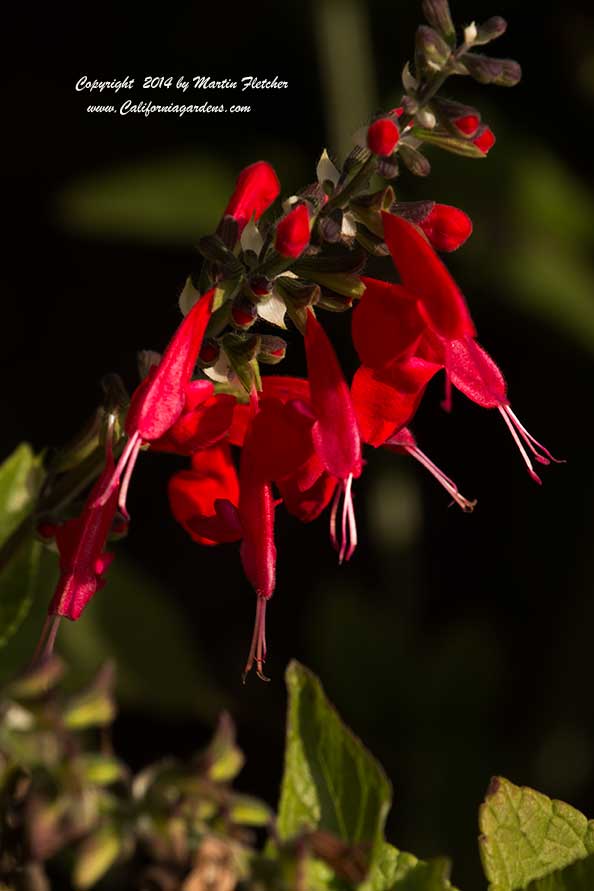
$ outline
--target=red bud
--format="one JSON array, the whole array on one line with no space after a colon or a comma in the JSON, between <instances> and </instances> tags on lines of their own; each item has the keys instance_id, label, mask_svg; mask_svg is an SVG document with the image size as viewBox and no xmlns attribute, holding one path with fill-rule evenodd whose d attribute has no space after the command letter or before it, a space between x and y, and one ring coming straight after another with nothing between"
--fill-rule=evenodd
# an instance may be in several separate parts
<instances>
[{"instance_id":1,"label":"red bud","mask_svg":"<svg viewBox=\"0 0 594 891\"><path fill-rule=\"evenodd\" d=\"M310 238L309 215L306 204L299 204L284 217L277 225L275 243L275 248L278 253L287 258L298 258L308 245Z\"/></svg>"},{"instance_id":2,"label":"red bud","mask_svg":"<svg viewBox=\"0 0 594 891\"><path fill-rule=\"evenodd\" d=\"M399 131L397 126L394 121L388 118L382 118L372 123L368 129L367 134L367 144L369 149L375 154L384 157L391 155L399 139Z\"/></svg>"},{"instance_id":3,"label":"red bud","mask_svg":"<svg viewBox=\"0 0 594 891\"><path fill-rule=\"evenodd\" d=\"M473 228L471 219L462 211L449 205L436 204L428 215L419 225L435 249L439 251L450 252L460 247L470 236Z\"/></svg>"},{"instance_id":4,"label":"red bud","mask_svg":"<svg viewBox=\"0 0 594 891\"><path fill-rule=\"evenodd\" d=\"M271 165L264 161L259 161L247 167L239 174L234 192L223 215L231 217L237 222L240 235L248 221L253 217L257 220L276 199L280 192L280 184L277 176Z\"/></svg>"}]
</instances>

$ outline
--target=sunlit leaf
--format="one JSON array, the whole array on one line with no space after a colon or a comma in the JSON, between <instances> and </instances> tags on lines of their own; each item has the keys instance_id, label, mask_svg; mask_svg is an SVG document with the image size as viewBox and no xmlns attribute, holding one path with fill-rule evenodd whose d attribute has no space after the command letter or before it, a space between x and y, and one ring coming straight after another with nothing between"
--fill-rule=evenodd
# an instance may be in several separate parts
<instances>
[{"instance_id":1,"label":"sunlit leaf","mask_svg":"<svg viewBox=\"0 0 594 891\"><path fill-rule=\"evenodd\" d=\"M480 812L480 851L486 875L490 882L490 891L514 891L525 888L530 882L594 853L594 822L589 822L585 816L568 804L550 799L544 795L529 788L516 786L502 778L495 778L491 783Z\"/></svg>"}]
</instances>

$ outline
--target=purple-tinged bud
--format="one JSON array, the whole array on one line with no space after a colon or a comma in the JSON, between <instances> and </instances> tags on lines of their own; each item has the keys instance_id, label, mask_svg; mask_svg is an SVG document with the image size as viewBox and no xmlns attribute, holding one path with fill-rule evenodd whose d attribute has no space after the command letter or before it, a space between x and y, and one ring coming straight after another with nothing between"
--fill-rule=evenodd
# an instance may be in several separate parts
<instances>
[{"instance_id":1,"label":"purple-tinged bud","mask_svg":"<svg viewBox=\"0 0 594 891\"><path fill-rule=\"evenodd\" d=\"M455 29L450 12L448 0L423 0L422 9L424 15L428 23L435 29L452 45L455 41Z\"/></svg>"},{"instance_id":2,"label":"purple-tinged bud","mask_svg":"<svg viewBox=\"0 0 594 891\"><path fill-rule=\"evenodd\" d=\"M386 180L390 180L394 179L398 176L399 170L398 163L395 157L393 158L379 158L377 166L377 173Z\"/></svg>"},{"instance_id":3,"label":"purple-tinged bud","mask_svg":"<svg viewBox=\"0 0 594 891\"><path fill-rule=\"evenodd\" d=\"M206 368L210 367L216 363L220 355L220 347L217 341L213 338L206 338L203 342L199 355L198 362L201 367Z\"/></svg>"},{"instance_id":4,"label":"purple-tinged bud","mask_svg":"<svg viewBox=\"0 0 594 891\"><path fill-rule=\"evenodd\" d=\"M234 300L231 312L231 322L234 327L245 330L251 327L257 318L257 307L253 302L246 298L239 297Z\"/></svg>"},{"instance_id":5,"label":"purple-tinged bud","mask_svg":"<svg viewBox=\"0 0 594 891\"><path fill-rule=\"evenodd\" d=\"M272 291L272 281L264 275L253 275L248 281L248 288L251 294L257 301L266 300L270 295Z\"/></svg>"},{"instance_id":6,"label":"purple-tinged bud","mask_svg":"<svg viewBox=\"0 0 594 891\"><path fill-rule=\"evenodd\" d=\"M260 338L260 350L257 356L258 361L265 364L276 365L285 358L287 343L282 338L271 335L262 335Z\"/></svg>"},{"instance_id":7,"label":"purple-tinged bud","mask_svg":"<svg viewBox=\"0 0 594 891\"><path fill-rule=\"evenodd\" d=\"M498 15L489 19L477 27L477 36L474 41L475 45L480 45L488 43L503 35L507 29L507 21Z\"/></svg>"},{"instance_id":8,"label":"purple-tinged bud","mask_svg":"<svg viewBox=\"0 0 594 891\"><path fill-rule=\"evenodd\" d=\"M431 167L429 160L419 151L405 144L401 144L399 151L400 158L410 172L417 176L425 177L429 175Z\"/></svg>"},{"instance_id":9,"label":"purple-tinged bud","mask_svg":"<svg viewBox=\"0 0 594 891\"><path fill-rule=\"evenodd\" d=\"M521 80L522 73L520 65L516 61L505 59L497 59L474 53L466 53L461 61L470 75L478 82L484 84L492 84L509 87L514 86Z\"/></svg>"},{"instance_id":10,"label":"purple-tinged bud","mask_svg":"<svg viewBox=\"0 0 594 891\"><path fill-rule=\"evenodd\" d=\"M436 30L428 26L421 25L417 30L415 41L416 52L428 68L434 71L442 69L449 60L451 53L451 49L449 45Z\"/></svg>"}]
</instances>

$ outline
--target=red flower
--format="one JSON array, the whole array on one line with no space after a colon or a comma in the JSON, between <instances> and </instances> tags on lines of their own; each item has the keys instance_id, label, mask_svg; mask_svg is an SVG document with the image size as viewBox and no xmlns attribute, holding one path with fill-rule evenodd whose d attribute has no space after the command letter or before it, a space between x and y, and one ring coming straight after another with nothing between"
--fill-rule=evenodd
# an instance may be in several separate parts
<instances>
[{"instance_id":1,"label":"red flower","mask_svg":"<svg viewBox=\"0 0 594 891\"><path fill-rule=\"evenodd\" d=\"M170 479L168 492L170 505L174 517L197 543L209 546L239 540L241 536L241 528L237 512L239 501L239 482L228 444L223 443L197 452L192 458L192 469L178 472Z\"/></svg>"},{"instance_id":2,"label":"red flower","mask_svg":"<svg viewBox=\"0 0 594 891\"><path fill-rule=\"evenodd\" d=\"M331 514L331 535L334 546L339 550L339 560L349 559L356 547L357 533L352 497L352 480L360 475L362 469L361 444L356 415L351 396L332 346L323 329L313 314L309 312L306 325L305 342L312 409L315 421L312 431L314 445L320 461L329 474L339 482ZM339 547L335 523L341 492L344 496Z\"/></svg>"},{"instance_id":3,"label":"red flower","mask_svg":"<svg viewBox=\"0 0 594 891\"><path fill-rule=\"evenodd\" d=\"M485 408L498 408L523 458L532 479L540 484L541 480L535 471L528 452L532 453L535 460L541 464L562 463L555 459L548 450L531 435L521 423L512 410L507 395L507 385L500 370L493 360L479 344L471 336L445 344L446 371L452 384L474 402Z\"/></svg>"},{"instance_id":4,"label":"red flower","mask_svg":"<svg viewBox=\"0 0 594 891\"><path fill-rule=\"evenodd\" d=\"M302 203L295 206L277 225L275 239L275 249L281 255L287 258L296 258L300 256L308 245L310 240L310 234L309 213L306 205Z\"/></svg>"},{"instance_id":5,"label":"red flower","mask_svg":"<svg viewBox=\"0 0 594 891\"><path fill-rule=\"evenodd\" d=\"M392 362L380 370L374 370L362 365L354 376L351 390L353 403L355 407L362 440L375 447L381 446L411 420L417 409L427 385L431 379L444 365L413 356Z\"/></svg>"},{"instance_id":6,"label":"red flower","mask_svg":"<svg viewBox=\"0 0 594 891\"><path fill-rule=\"evenodd\" d=\"M114 472L96 502L97 506L104 505L119 485L118 506L126 518L126 496L131 476L141 447L145 444L160 440L174 425L182 413L186 404L188 388L211 314L214 288L199 299L182 321L166 349L158 365L151 368L148 375L139 385L132 396L125 423L125 429L128 439Z\"/></svg>"},{"instance_id":7,"label":"red flower","mask_svg":"<svg viewBox=\"0 0 594 891\"><path fill-rule=\"evenodd\" d=\"M453 339L476 333L465 299L448 271L431 246L415 226L403 218L384 212L382 216L384 225L384 237L405 289L419 299L419 304L428 323L438 334L447 339Z\"/></svg>"},{"instance_id":8,"label":"red flower","mask_svg":"<svg viewBox=\"0 0 594 891\"><path fill-rule=\"evenodd\" d=\"M473 230L472 221L463 211L451 206L436 203L428 216L419 225L435 249L439 251L450 252L459 248L470 236Z\"/></svg>"},{"instance_id":9,"label":"red flower","mask_svg":"<svg viewBox=\"0 0 594 891\"><path fill-rule=\"evenodd\" d=\"M185 404L181 415L163 436L151 443L151 450L176 453L183 455L192 455L202 449L210 448L227 435L232 422L236 401L233 396L224 394L214 394L214 386L211 381L203 380L191 381L186 389Z\"/></svg>"},{"instance_id":10,"label":"red flower","mask_svg":"<svg viewBox=\"0 0 594 891\"><path fill-rule=\"evenodd\" d=\"M352 339L362 364L375 369L379 369L391 361L413 353L426 326L426 322L419 311L417 296L408 292L403 286L364 277L360 279L365 285L365 291L352 313Z\"/></svg>"},{"instance_id":11,"label":"red flower","mask_svg":"<svg viewBox=\"0 0 594 891\"><path fill-rule=\"evenodd\" d=\"M259 161L247 167L239 174L234 192L226 208L224 216L230 217L236 221L240 235L252 216L257 220L277 198L280 192L280 184L274 169L266 161Z\"/></svg>"},{"instance_id":12,"label":"red flower","mask_svg":"<svg viewBox=\"0 0 594 891\"><path fill-rule=\"evenodd\" d=\"M419 449L412 433L408 428L404 427L386 441L385 445L389 450L410 455L418 461L431 473L462 509L466 512L472 512L477 501L470 501L461 495L455 483L441 471L427 455Z\"/></svg>"},{"instance_id":13,"label":"red flower","mask_svg":"<svg viewBox=\"0 0 594 891\"><path fill-rule=\"evenodd\" d=\"M373 153L382 157L390 156L392 154L400 136L398 127L394 121L389 118L380 118L372 123L369 127L367 133L367 143L368 147Z\"/></svg>"},{"instance_id":14,"label":"red flower","mask_svg":"<svg viewBox=\"0 0 594 891\"><path fill-rule=\"evenodd\" d=\"M496 137L492 131L488 126L484 125L479 130L476 136L472 140L473 144L482 151L484 155L487 155L490 150L494 145L496 141Z\"/></svg>"}]
</instances>

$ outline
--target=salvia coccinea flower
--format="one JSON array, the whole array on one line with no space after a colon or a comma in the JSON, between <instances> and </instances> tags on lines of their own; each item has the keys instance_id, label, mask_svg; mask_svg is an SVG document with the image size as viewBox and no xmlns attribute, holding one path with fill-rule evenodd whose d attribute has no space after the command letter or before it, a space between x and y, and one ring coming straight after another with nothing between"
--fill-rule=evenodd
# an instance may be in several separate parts
<instances>
[{"instance_id":1,"label":"salvia coccinea flower","mask_svg":"<svg viewBox=\"0 0 594 891\"><path fill-rule=\"evenodd\" d=\"M312 435L312 429L315 419L311 402L309 383L304 379L287 376L266 375L262 380L262 392L260 396L261 413L258 418L258 428L262 439L259 460L263 461L280 494L285 508L302 522L310 522L317 518L330 503L338 485L337 479L329 474L316 452ZM234 445L243 446L249 422L250 406L237 404L233 421L228 440Z\"/></svg>"},{"instance_id":2,"label":"salvia coccinea flower","mask_svg":"<svg viewBox=\"0 0 594 891\"><path fill-rule=\"evenodd\" d=\"M352 481L360 475L362 468L361 444L356 414L349 390L333 348L322 327L310 309L307 319L305 334L305 344L312 411L316 419L312 429L313 440L318 457L325 468L339 483L331 509L331 538L338 552L340 562L351 557L357 542L357 531L352 496ZM339 536L336 530L336 523L341 493L344 501Z\"/></svg>"},{"instance_id":3,"label":"salvia coccinea flower","mask_svg":"<svg viewBox=\"0 0 594 891\"><path fill-rule=\"evenodd\" d=\"M416 297L427 323L439 335L447 340L476 335L476 331L464 298L459 288L429 242L416 226L403 218L383 211L384 239L405 289Z\"/></svg>"},{"instance_id":4,"label":"salvia coccinea flower","mask_svg":"<svg viewBox=\"0 0 594 891\"><path fill-rule=\"evenodd\" d=\"M310 227L309 212L306 203L299 203L277 223L274 246L277 253L286 258L294 259L300 256L309 244L310 238Z\"/></svg>"},{"instance_id":5,"label":"salvia coccinea flower","mask_svg":"<svg viewBox=\"0 0 594 891\"><path fill-rule=\"evenodd\" d=\"M64 617L74 621L79 619L88 602L105 583L104 576L114 556L105 550L108 537L116 519L118 497L116 489L100 507L96 503L97 497L109 482L114 470L114 463L111 441L112 432L110 428L106 443L106 461L104 469L91 491L79 516L51 529L54 535L59 556L59 579L48 610L48 615L34 659L45 658L52 652L60 620Z\"/></svg>"},{"instance_id":6,"label":"salvia coccinea flower","mask_svg":"<svg viewBox=\"0 0 594 891\"><path fill-rule=\"evenodd\" d=\"M155 451L170 452L182 455L193 455L200 450L210 448L226 436L232 423L236 401L233 396L225 394L215 394L213 382L206 380L196 380L190 382L186 388L184 407L179 417L163 436L151 443L151 449Z\"/></svg>"},{"instance_id":7,"label":"salvia coccinea flower","mask_svg":"<svg viewBox=\"0 0 594 891\"><path fill-rule=\"evenodd\" d=\"M467 214L455 207L436 203L426 218L419 223L420 227L436 251L451 252L457 250L472 234L473 227L472 222Z\"/></svg>"},{"instance_id":8,"label":"salvia coccinea flower","mask_svg":"<svg viewBox=\"0 0 594 891\"><path fill-rule=\"evenodd\" d=\"M545 466L551 462L560 463L548 450L531 435L519 420L512 410L508 399L506 382L498 366L482 347L471 337L448 342L445 347L445 363L448 376L454 386L475 403L485 408L499 410L520 452L532 479L540 484L541 480L533 468L532 459Z\"/></svg>"},{"instance_id":9,"label":"salvia coccinea flower","mask_svg":"<svg viewBox=\"0 0 594 891\"><path fill-rule=\"evenodd\" d=\"M362 364L371 368L379 369L396 359L413 354L426 327L426 322L418 308L418 298L400 285L365 277L360 277L366 289L353 310L351 327L353 343Z\"/></svg>"},{"instance_id":10,"label":"salvia coccinea flower","mask_svg":"<svg viewBox=\"0 0 594 891\"><path fill-rule=\"evenodd\" d=\"M182 321L163 354L159 363L151 367L148 374L133 393L125 422L125 431L128 438L111 478L97 499L98 506L106 503L113 491L119 487L118 505L123 515L127 518L126 497L130 480L139 452L143 445L150 444L159 440L170 430L183 413L186 403L188 388L211 314L214 291L213 288L198 300Z\"/></svg>"},{"instance_id":11,"label":"salvia coccinea flower","mask_svg":"<svg viewBox=\"0 0 594 891\"><path fill-rule=\"evenodd\" d=\"M403 427L383 444L391 451L409 455L417 460L421 465L427 469L460 507L466 512L472 512L476 504L476 500L471 501L463 496L456 485L418 446L415 438L409 428Z\"/></svg>"},{"instance_id":12,"label":"salvia coccinea flower","mask_svg":"<svg viewBox=\"0 0 594 891\"><path fill-rule=\"evenodd\" d=\"M179 471L170 480L168 489L169 501L173 516L197 543L210 546L240 540L242 533L238 515L239 495L239 482L229 445L224 441L215 446L197 451L192 457L191 469Z\"/></svg>"},{"instance_id":13,"label":"salvia coccinea flower","mask_svg":"<svg viewBox=\"0 0 594 891\"><path fill-rule=\"evenodd\" d=\"M247 167L239 174L234 191L223 216L232 218L236 222L239 236L251 218L258 220L263 213L271 206L280 193L280 183L274 170L268 162L260 161Z\"/></svg>"},{"instance_id":14,"label":"salvia coccinea flower","mask_svg":"<svg viewBox=\"0 0 594 891\"><path fill-rule=\"evenodd\" d=\"M381 157L386 157L392 154L398 142L400 134L397 124L391 118L380 118L372 123L367 130L367 145L371 152Z\"/></svg>"},{"instance_id":15,"label":"salvia coccinea flower","mask_svg":"<svg viewBox=\"0 0 594 891\"><path fill-rule=\"evenodd\" d=\"M261 472L260 449L262 444L256 422L259 414L258 396L254 390L250 399L253 418L246 435L241 455L240 472L239 516L242 530L241 558L244 571L256 594L256 614L252 639L243 675L244 680L255 663L258 676L264 680L268 680L263 670L267 650L265 621L267 603L274 592L276 577L276 550L274 536L275 502L268 474Z\"/></svg>"},{"instance_id":16,"label":"salvia coccinea flower","mask_svg":"<svg viewBox=\"0 0 594 891\"><path fill-rule=\"evenodd\" d=\"M363 365L358 369L353 378L351 389L352 400L355 408L361 437L364 442L375 447L382 446L403 427L410 422L417 410L427 385L434 375L443 368L443 364L431 361L415 356L409 356L389 363L381 369L374 369Z\"/></svg>"}]
</instances>

